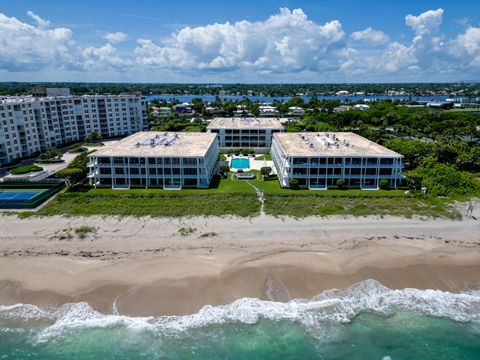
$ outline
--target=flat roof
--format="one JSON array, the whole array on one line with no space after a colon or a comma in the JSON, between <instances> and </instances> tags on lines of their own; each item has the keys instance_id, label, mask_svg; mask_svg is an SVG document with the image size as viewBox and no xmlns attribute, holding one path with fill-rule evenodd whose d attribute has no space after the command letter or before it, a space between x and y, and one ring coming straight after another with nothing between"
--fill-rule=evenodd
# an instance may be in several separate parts
<instances>
[{"instance_id":1,"label":"flat roof","mask_svg":"<svg viewBox=\"0 0 480 360\"><path fill-rule=\"evenodd\" d=\"M90 156L114 156L137 157L203 157L216 139L216 134L210 133L195 133L173 132L165 132L147 131L145 132L139 132L125 138L111 145L107 144L95 152Z\"/></svg>"},{"instance_id":2,"label":"flat roof","mask_svg":"<svg viewBox=\"0 0 480 360\"><path fill-rule=\"evenodd\" d=\"M123 94L116 95L108 94L95 94L91 95L70 95L50 96L46 96L36 97L32 95L20 96L6 96L0 97L0 104L9 104L30 103L43 101L60 100L65 100L88 99L102 99L106 98L111 99L119 98L117 99L140 98L145 98L145 95Z\"/></svg>"},{"instance_id":3,"label":"flat roof","mask_svg":"<svg viewBox=\"0 0 480 360\"><path fill-rule=\"evenodd\" d=\"M352 132L304 132L300 133L274 133L274 140L277 140L281 147L286 157L322 157L335 156L342 157L346 156L357 157L403 157L402 155L395 152Z\"/></svg>"},{"instance_id":4,"label":"flat roof","mask_svg":"<svg viewBox=\"0 0 480 360\"><path fill-rule=\"evenodd\" d=\"M218 118L214 118L211 122L207 127L207 129L285 129L282 125L279 120L270 118L262 118L248 117L244 118L226 117L220 117Z\"/></svg>"}]
</instances>

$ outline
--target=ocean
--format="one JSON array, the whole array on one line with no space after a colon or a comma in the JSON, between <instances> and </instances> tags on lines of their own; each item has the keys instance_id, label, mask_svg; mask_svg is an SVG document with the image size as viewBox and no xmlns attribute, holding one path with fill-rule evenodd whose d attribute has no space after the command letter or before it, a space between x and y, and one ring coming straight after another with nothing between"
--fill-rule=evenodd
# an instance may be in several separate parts
<instances>
[{"instance_id":1,"label":"ocean","mask_svg":"<svg viewBox=\"0 0 480 360\"><path fill-rule=\"evenodd\" d=\"M0 359L243 359L367 359L371 360L428 359L480 359L480 290L470 290L459 293L412 289L392 290L373 280L365 280L346 289L326 291L311 299L299 299L284 303L245 298L223 306L206 306L195 314L182 316L136 317L100 314L85 303L66 304L58 308L50 309L21 304L0 307Z\"/></svg>"}]
</instances>

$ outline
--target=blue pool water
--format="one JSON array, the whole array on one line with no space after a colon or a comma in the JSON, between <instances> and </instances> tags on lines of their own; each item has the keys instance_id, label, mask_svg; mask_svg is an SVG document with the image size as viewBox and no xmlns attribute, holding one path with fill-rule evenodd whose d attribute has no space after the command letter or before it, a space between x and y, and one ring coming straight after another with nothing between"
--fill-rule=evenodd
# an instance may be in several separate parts
<instances>
[{"instance_id":1,"label":"blue pool water","mask_svg":"<svg viewBox=\"0 0 480 360\"><path fill-rule=\"evenodd\" d=\"M238 169L245 169L250 168L250 160L247 158L233 158L230 164L231 168Z\"/></svg>"}]
</instances>

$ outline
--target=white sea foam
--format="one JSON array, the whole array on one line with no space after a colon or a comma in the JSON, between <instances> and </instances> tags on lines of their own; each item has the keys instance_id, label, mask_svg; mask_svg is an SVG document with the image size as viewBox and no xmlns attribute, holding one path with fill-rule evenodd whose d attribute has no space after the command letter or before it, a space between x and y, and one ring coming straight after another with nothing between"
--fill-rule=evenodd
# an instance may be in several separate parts
<instances>
[{"instance_id":1,"label":"white sea foam","mask_svg":"<svg viewBox=\"0 0 480 360\"><path fill-rule=\"evenodd\" d=\"M453 293L436 290L426 290L410 289L392 290L373 280L365 280L342 290L329 290L311 299L296 299L285 303L261 300L253 298L242 298L230 304L221 306L205 306L197 313L185 316L131 317L119 315L104 315L94 310L86 303L67 304L55 309L42 309L32 305L0 306L0 318L41 319L49 319L52 323L39 336L38 341L46 340L61 333L66 330L82 328L123 326L129 329L166 332L177 332L208 325L232 322L240 322L248 324L256 324L260 319L296 321L311 329L325 328L326 322L343 323L351 321L354 317L363 312L390 315L400 311L412 311L431 316L448 318L457 321L480 321L480 290L458 293Z\"/></svg>"}]
</instances>

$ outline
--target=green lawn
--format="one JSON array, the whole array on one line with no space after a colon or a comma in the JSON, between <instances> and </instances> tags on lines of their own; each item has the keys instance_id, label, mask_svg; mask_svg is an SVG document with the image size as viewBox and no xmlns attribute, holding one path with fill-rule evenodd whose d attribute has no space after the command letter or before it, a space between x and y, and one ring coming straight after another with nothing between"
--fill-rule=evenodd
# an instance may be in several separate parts
<instances>
[{"instance_id":1,"label":"green lawn","mask_svg":"<svg viewBox=\"0 0 480 360\"><path fill-rule=\"evenodd\" d=\"M272 160L272 156L270 154L266 154L264 155L258 156L254 159L257 160L263 160L270 161Z\"/></svg>"},{"instance_id":2,"label":"green lawn","mask_svg":"<svg viewBox=\"0 0 480 360\"><path fill-rule=\"evenodd\" d=\"M43 168L36 165L30 164L32 165L25 165L19 166L10 170L10 173L16 175L26 174L32 172L38 172L43 170Z\"/></svg>"},{"instance_id":3,"label":"green lawn","mask_svg":"<svg viewBox=\"0 0 480 360\"><path fill-rule=\"evenodd\" d=\"M413 216L459 218L460 214L451 205L449 199L425 198L407 194L402 190L380 190L376 191L348 190L300 190L282 189L276 179L265 181L259 180L258 171L256 180L235 180L232 173L228 178L214 181L210 189L184 189L177 191L158 189L142 189L114 190L105 188L93 189L88 186L79 187L74 190L64 191L39 211L39 215L116 215L173 217L188 216L213 216L232 215L248 217L259 215L260 204L251 185L263 190L265 197L264 211L269 215L301 217L308 216L348 215L359 216L374 215Z\"/></svg>"}]
</instances>

